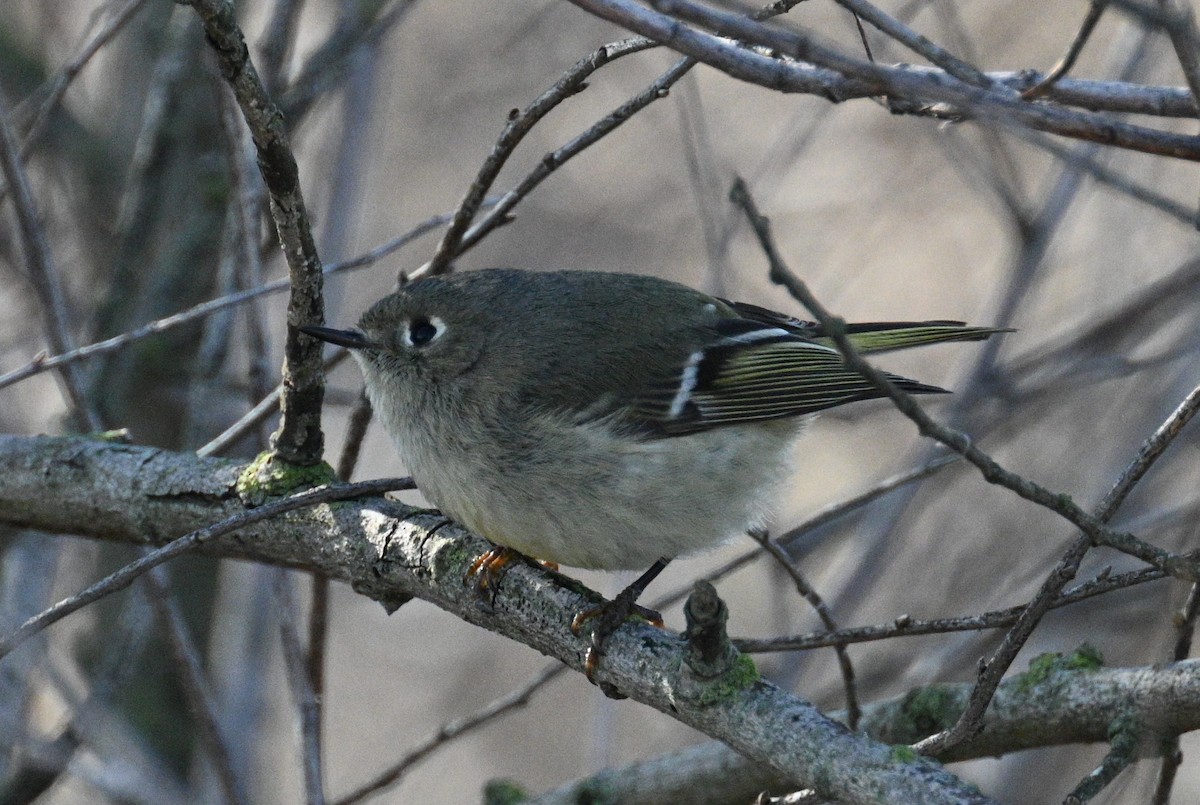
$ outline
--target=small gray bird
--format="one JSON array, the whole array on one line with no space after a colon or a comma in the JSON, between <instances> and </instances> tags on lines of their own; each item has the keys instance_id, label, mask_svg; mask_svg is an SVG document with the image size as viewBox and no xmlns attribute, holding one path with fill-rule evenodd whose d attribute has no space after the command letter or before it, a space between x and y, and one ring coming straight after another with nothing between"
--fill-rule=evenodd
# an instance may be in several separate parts
<instances>
[{"instance_id":1,"label":"small gray bird","mask_svg":"<svg viewBox=\"0 0 1200 805\"><path fill-rule=\"evenodd\" d=\"M424 495L448 516L501 547L476 565L492 575L516 552L547 561L586 569L651 569L601 610L588 659L593 671L603 641L636 607L636 598L671 558L707 548L760 522L777 484L787 477L791 442L813 412L882 395L871 383L846 365L820 326L752 305L721 300L676 283L653 277L583 271L539 272L495 269L419 278L371 306L354 330L302 327L307 335L350 348L362 368L370 401ZM1000 330L952 321L848 324L848 337L860 352L871 353L950 341L984 340ZM889 374L896 386L914 394L943 393L941 388Z\"/></svg>"}]
</instances>

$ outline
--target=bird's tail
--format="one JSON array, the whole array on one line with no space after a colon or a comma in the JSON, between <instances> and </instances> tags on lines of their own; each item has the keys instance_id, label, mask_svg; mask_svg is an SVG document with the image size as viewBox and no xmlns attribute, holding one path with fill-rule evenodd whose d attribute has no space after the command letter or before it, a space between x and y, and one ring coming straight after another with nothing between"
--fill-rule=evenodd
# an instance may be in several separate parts
<instances>
[{"instance_id":1,"label":"bird's tail","mask_svg":"<svg viewBox=\"0 0 1200 805\"><path fill-rule=\"evenodd\" d=\"M1013 331L1009 328L997 328L966 325L964 322L945 320L922 322L875 322L846 324L846 333L853 346L863 354L876 353L946 342L985 340L994 334ZM819 333L813 338L820 343L834 347L833 338L823 333Z\"/></svg>"}]
</instances>

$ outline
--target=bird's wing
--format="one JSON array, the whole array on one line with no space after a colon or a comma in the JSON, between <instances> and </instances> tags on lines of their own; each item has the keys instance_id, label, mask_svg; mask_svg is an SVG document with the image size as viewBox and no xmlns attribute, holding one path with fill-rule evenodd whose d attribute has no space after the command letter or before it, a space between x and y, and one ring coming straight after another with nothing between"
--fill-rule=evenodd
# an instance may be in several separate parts
<instances>
[{"instance_id":1,"label":"bird's wing","mask_svg":"<svg viewBox=\"0 0 1200 805\"><path fill-rule=\"evenodd\" d=\"M728 425L806 414L848 403L883 396L879 390L857 372L846 367L838 350L798 334L797 328L766 323L759 317L723 319L715 328L711 341L691 354L675 375L644 392L634 406L637 421L663 435L680 435ZM915 394L945 393L944 389L890 374L888 378L900 388Z\"/></svg>"}]
</instances>

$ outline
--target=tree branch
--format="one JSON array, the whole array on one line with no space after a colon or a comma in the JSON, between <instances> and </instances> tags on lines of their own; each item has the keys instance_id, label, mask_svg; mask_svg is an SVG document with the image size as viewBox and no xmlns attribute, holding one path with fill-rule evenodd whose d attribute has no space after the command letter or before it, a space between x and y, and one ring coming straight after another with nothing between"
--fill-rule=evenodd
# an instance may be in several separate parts
<instances>
[{"instance_id":1,"label":"tree branch","mask_svg":"<svg viewBox=\"0 0 1200 805\"><path fill-rule=\"evenodd\" d=\"M467 567L489 544L437 518L380 498L294 511L196 546L200 552L320 571L393 609L410 596L422 598L465 620L514 639L581 671L588 642L570 631L571 616L598 603L600 597L541 568L514 565L498 589L491 614L480 611L474 591L462 584ZM990 800L924 758L897 758L891 747L852 732L821 714L813 705L758 679L751 662L742 657L733 673L715 681L697 679L681 661L685 648L680 636L630 622L610 638L608 659L597 676L629 696L743 751L797 783L816 787L824 796L852 803L903 801L982 803ZM0 436L0 522L138 544L160 544L248 510L236 491L241 465L225 460L79 438Z\"/></svg>"},{"instance_id":2,"label":"tree branch","mask_svg":"<svg viewBox=\"0 0 1200 805\"><path fill-rule=\"evenodd\" d=\"M924 114L933 112L956 119L967 117L1008 125L1014 124L1069 137L1142 152L1195 161L1200 160L1200 137L1178 134L1126 123L1114 118L1084 113L1053 104L1025 102L1006 81L987 89L965 84L940 70L899 65L885 66L844 56L802 34L764 25L748 18L676 0L654 0L655 10L644 8L631 0L570 0L582 9L650 38L739 79L781 92L815 94L834 102L865 97L888 97L894 109ZM751 49L726 37L736 37L787 57L783 58ZM719 31L720 36L689 27L682 19ZM1196 112L1195 103L1184 89L1191 118ZM1058 86L1046 96L1056 100ZM944 103L945 111L931 108Z\"/></svg>"},{"instance_id":3,"label":"tree branch","mask_svg":"<svg viewBox=\"0 0 1200 805\"><path fill-rule=\"evenodd\" d=\"M300 184L299 173L281 112L266 92L251 60L231 3L224 0L193 0L192 4L202 21L208 38L250 130L258 157L259 166L271 198L271 211L289 269L290 293L283 373L284 391L281 400L281 423L271 442L281 460L304 467L320 463L323 452L323 435L319 426L324 389L321 342L299 333L298 326L324 323L322 268L313 237Z\"/></svg>"},{"instance_id":4,"label":"tree branch","mask_svg":"<svg viewBox=\"0 0 1200 805\"><path fill-rule=\"evenodd\" d=\"M1030 671L1012 677L999 687L978 734L938 759L947 763L1042 747L1110 741L1115 714L1129 715L1122 721L1142 724L1141 737L1186 732L1200 728L1200 658L1165 665L1091 670L1067 668L1071 660L1044 654L1032 662ZM604 772L535 797L528 805L562 805L579 802L581 792L603 790L610 801L633 805L676 801L686 791L690 803L696 791L710 792L710 802L747 801L763 789L779 790L789 785L789 781L720 743L705 743ZM892 744L912 740L924 730L953 723L969 698L971 683L947 683L915 689L899 697L864 706L862 730ZM1153 755L1153 742L1139 741L1142 758Z\"/></svg>"}]
</instances>

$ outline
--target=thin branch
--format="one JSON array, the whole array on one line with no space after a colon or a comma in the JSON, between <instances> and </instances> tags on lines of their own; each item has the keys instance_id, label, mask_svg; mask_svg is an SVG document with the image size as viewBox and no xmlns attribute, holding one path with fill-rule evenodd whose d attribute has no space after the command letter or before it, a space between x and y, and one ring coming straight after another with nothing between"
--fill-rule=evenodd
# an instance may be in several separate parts
<instances>
[{"instance_id":1,"label":"thin branch","mask_svg":"<svg viewBox=\"0 0 1200 805\"><path fill-rule=\"evenodd\" d=\"M284 84L284 67L290 56L295 42L298 24L304 5L304 0L275 0L257 45L260 54L261 74L269 92L274 96Z\"/></svg>"},{"instance_id":2,"label":"thin branch","mask_svg":"<svg viewBox=\"0 0 1200 805\"><path fill-rule=\"evenodd\" d=\"M1062 58L1035 84L1021 92L1021 97L1026 100L1033 100L1044 95L1064 76L1072 69L1085 44L1089 39L1107 6L1107 0L1091 0L1088 11L1076 34Z\"/></svg>"},{"instance_id":3,"label":"thin branch","mask_svg":"<svg viewBox=\"0 0 1200 805\"><path fill-rule=\"evenodd\" d=\"M222 454L230 447L277 412L284 388L283 384L280 384L224 431L196 450L197 455L204 457ZM349 356L349 351L341 347L336 347L324 365L326 371L333 369Z\"/></svg>"},{"instance_id":4,"label":"thin branch","mask_svg":"<svg viewBox=\"0 0 1200 805\"><path fill-rule=\"evenodd\" d=\"M237 290L260 287L264 284L262 254L258 246L260 223L260 211L265 207L266 195L254 164L253 150L246 138L244 128L237 125L236 111L227 93L218 93L221 100L220 118L226 145L226 152L235 191L231 206L236 220L234 240L238 247L235 276L237 281ZM247 300L245 312L247 335L247 356L250 400L261 399L268 391L267 329L263 309L258 299Z\"/></svg>"},{"instance_id":5,"label":"thin branch","mask_svg":"<svg viewBox=\"0 0 1200 805\"><path fill-rule=\"evenodd\" d=\"M1139 741L1139 731L1134 724L1132 719L1116 716L1110 738L1110 750L1106 755L1100 766L1087 775L1064 799L1064 805L1081 805L1092 800L1117 778L1116 777L1136 760Z\"/></svg>"},{"instance_id":6,"label":"thin branch","mask_svg":"<svg viewBox=\"0 0 1200 805\"><path fill-rule=\"evenodd\" d=\"M280 95L279 104L289 119L299 120L308 114L316 100L336 87L345 78L352 55L364 48L371 48L400 23L417 4L416 0L397 0L390 9L385 10L387 3L376 0L355 0L338 5L340 12L334 26L326 39L307 55L291 83Z\"/></svg>"},{"instance_id":7,"label":"thin branch","mask_svg":"<svg viewBox=\"0 0 1200 805\"><path fill-rule=\"evenodd\" d=\"M200 46L195 42L198 26L193 15L186 9L175 5L171 11L161 51L150 68L150 78L141 109L141 116L128 165L125 169L114 229L114 240L130 254L137 250L130 245L145 235L145 222L156 195L152 190L155 172L161 169L163 153L170 137L169 128L173 121L172 104L179 94L186 70Z\"/></svg>"},{"instance_id":8,"label":"thin branch","mask_svg":"<svg viewBox=\"0 0 1200 805\"><path fill-rule=\"evenodd\" d=\"M891 623L812 633L806 635L761 639L735 639L734 644L740 650L747 653L762 653L805 650L856 643L966 631L1006 628L1015 624L1027 605L1017 606L973 615L923 620L914 619L906 615L897 616ZM1060 594L1050 605L1052 610L1116 591L1167 578L1163 571L1152 567L1112 576L1107 572Z\"/></svg>"},{"instance_id":9,"label":"thin branch","mask_svg":"<svg viewBox=\"0 0 1200 805\"><path fill-rule=\"evenodd\" d=\"M282 116L262 84L248 52L232 3L227 0L190 0L203 23L208 43L213 49L247 123L256 148L260 170L272 199L272 214L289 269L288 325L284 355L280 426L272 438L272 447L283 462L304 466L319 464L323 453L323 435L319 424L325 377L321 366L322 343L298 331L300 325L323 323L322 268L313 237L300 184L299 173Z\"/></svg>"},{"instance_id":10,"label":"thin branch","mask_svg":"<svg viewBox=\"0 0 1200 805\"><path fill-rule=\"evenodd\" d=\"M613 131L635 114L656 101L667 97L670 87L680 79L697 63L693 59L686 58L680 60L642 92L630 99L562 147L545 155L536 168L532 171L514 188L503 195L493 209L465 232L458 248L460 254L470 249L493 230L510 221L510 210L559 167Z\"/></svg>"},{"instance_id":11,"label":"thin branch","mask_svg":"<svg viewBox=\"0 0 1200 805\"><path fill-rule=\"evenodd\" d=\"M9 190L24 259L33 286L39 300L47 338L55 352L65 352L74 348L74 340L67 323L70 317L58 270L39 217L31 186L20 159L10 122L6 100L0 94L0 166ZM60 372L74 427L81 432L102 430L102 422L86 398L83 378L72 366Z\"/></svg>"},{"instance_id":12,"label":"thin branch","mask_svg":"<svg viewBox=\"0 0 1200 805\"><path fill-rule=\"evenodd\" d=\"M1053 139L1032 131L1021 132L1022 138L1064 162L1073 169L1085 172L1090 177L1189 226L1195 221L1192 209L1158 192L1153 188L1137 184L1131 179L1104 165L1093 155L1082 153L1081 149L1065 147Z\"/></svg>"},{"instance_id":13,"label":"thin branch","mask_svg":"<svg viewBox=\"0 0 1200 805\"><path fill-rule=\"evenodd\" d=\"M305 662L305 669L313 700L311 718L314 722L311 739L316 743L315 754L320 758L323 735L324 711L325 669L330 605L330 578L319 572L311 575L311 598L308 622L308 641ZM363 388L350 415L349 425L336 470L338 478L348 481L353 475L372 414L370 403Z\"/></svg>"},{"instance_id":14,"label":"thin branch","mask_svg":"<svg viewBox=\"0 0 1200 805\"><path fill-rule=\"evenodd\" d=\"M1161 16L1157 21L1163 28L1171 41L1186 81L1194 99L1200 99L1200 33L1197 29L1192 3L1188 2L1179 3L1175 0L1157 0ZM1152 21L1153 16L1152 10L1142 4L1125 0L1113 0L1118 7L1139 16L1148 21Z\"/></svg>"},{"instance_id":15,"label":"thin branch","mask_svg":"<svg viewBox=\"0 0 1200 805\"><path fill-rule=\"evenodd\" d=\"M25 640L72 613L112 593L126 588L141 575L171 559L194 550L205 543L237 531L249 525L292 511L311 506L398 490L415 488L410 478L388 478L349 484L340 484L322 487L269 503L191 532L141 557L78 593L55 604L29 619L10 634L0 639L0 658L4 657Z\"/></svg>"},{"instance_id":16,"label":"thin branch","mask_svg":"<svg viewBox=\"0 0 1200 805\"><path fill-rule=\"evenodd\" d=\"M489 215L467 228L476 213L472 208L475 197L487 190L510 153L533 124L563 100L583 88L582 79L613 59L653 47L658 45L642 36L605 45L579 62L559 81L510 122L459 207L461 234L447 234L433 259L413 273L414 277L443 270L450 259L470 249L489 233L511 220L511 210L546 178L565 163L613 131L634 115L655 101L666 98L671 88L698 63L692 58L682 58L645 89L556 151L546 154L538 165L518 185L503 196ZM760 8L750 16L757 21L788 12L801 0L780 0Z\"/></svg>"},{"instance_id":17,"label":"thin branch","mask_svg":"<svg viewBox=\"0 0 1200 805\"><path fill-rule=\"evenodd\" d=\"M813 608L828 631L833 632L838 631L838 627L827 605L820 595L804 577L782 548L771 540L767 531L755 530L749 533L762 547L784 570L792 580L797 591ZM857 730L861 712L859 705L854 670L844 643L834 645L846 698L847 726L852 730Z\"/></svg>"},{"instance_id":18,"label":"thin branch","mask_svg":"<svg viewBox=\"0 0 1200 805\"><path fill-rule=\"evenodd\" d=\"M493 701L471 715L444 724L428 739L408 752L405 756L369 781L335 801L335 805L353 805L396 784L417 764L454 740L475 730L518 708L523 707L530 701L532 695L566 670L566 666L556 663L546 667L521 687Z\"/></svg>"},{"instance_id":19,"label":"thin branch","mask_svg":"<svg viewBox=\"0 0 1200 805\"><path fill-rule=\"evenodd\" d=\"M257 427L278 412L284 385L279 384L226 429L196 450L198 456L204 457L221 455ZM348 356L348 352L334 356L334 359L343 359ZM335 364L335 360L328 361L325 367L330 368Z\"/></svg>"},{"instance_id":20,"label":"thin branch","mask_svg":"<svg viewBox=\"0 0 1200 805\"><path fill-rule=\"evenodd\" d=\"M988 76L969 63L959 58L866 0L835 0L838 4L850 11L858 18L864 19L885 34L931 62L962 82L981 87L990 87L994 84ZM868 49L868 61L874 63Z\"/></svg>"}]
</instances>

